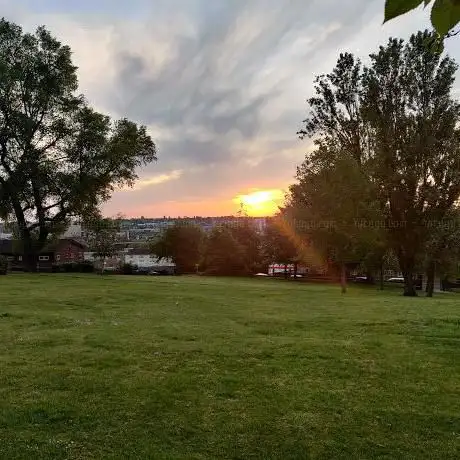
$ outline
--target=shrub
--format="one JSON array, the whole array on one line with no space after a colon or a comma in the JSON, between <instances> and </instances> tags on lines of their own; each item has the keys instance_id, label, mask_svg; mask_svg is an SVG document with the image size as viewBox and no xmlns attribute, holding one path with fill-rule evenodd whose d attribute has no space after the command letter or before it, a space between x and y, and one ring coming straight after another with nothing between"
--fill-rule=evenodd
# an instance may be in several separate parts
<instances>
[{"instance_id":1,"label":"shrub","mask_svg":"<svg viewBox=\"0 0 460 460\"><path fill-rule=\"evenodd\" d=\"M53 263L52 266L52 273L59 273L63 271L63 269L61 265L59 264Z\"/></svg>"},{"instance_id":2,"label":"shrub","mask_svg":"<svg viewBox=\"0 0 460 460\"><path fill-rule=\"evenodd\" d=\"M136 268L134 265L127 263L125 263L121 265L120 269L120 273L124 275L133 275Z\"/></svg>"},{"instance_id":3,"label":"shrub","mask_svg":"<svg viewBox=\"0 0 460 460\"><path fill-rule=\"evenodd\" d=\"M73 273L77 272L78 264L77 264L73 262L67 262L62 264L61 265L61 270L67 273Z\"/></svg>"},{"instance_id":4,"label":"shrub","mask_svg":"<svg viewBox=\"0 0 460 460\"><path fill-rule=\"evenodd\" d=\"M53 272L79 273L93 273L95 269L94 264L89 261L83 261L79 262L68 262L61 264L53 264Z\"/></svg>"},{"instance_id":5,"label":"shrub","mask_svg":"<svg viewBox=\"0 0 460 460\"><path fill-rule=\"evenodd\" d=\"M4 256L0 256L0 275L6 275L8 271L8 261L6 257Z\"/></svg>"},{"instance_id":6,"label":"shrub","mask_svg":"<svg viewBox=\"0 0 460 460\"><path fill-rule=\"evenodd\" d=\"M78 264L78 271L82 273L93 273L95 270L94 263L90 261L83 261Z\"/></svg>"}]
</instances>

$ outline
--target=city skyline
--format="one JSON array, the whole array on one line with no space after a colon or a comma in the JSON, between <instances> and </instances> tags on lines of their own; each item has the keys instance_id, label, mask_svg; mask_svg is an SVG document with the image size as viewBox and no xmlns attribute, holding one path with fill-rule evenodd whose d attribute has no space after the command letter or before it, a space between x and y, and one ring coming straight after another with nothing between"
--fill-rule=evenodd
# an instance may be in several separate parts
<instances>
[{"instance_id":1,"label":"city skyline","mask_svg":"<svg viewBox=\"0 0 460 460\"><path fill-rule=\"evenodd\" d=\"M296 133L307 113L306 99L313 94L313 82L316 75L328 72L332 69L340 52L349 51L364 60L391 36L406 37L429 23L423 9L383 25L382 1L349 0L343 1L265 0L220 2L212 3L201 0L157 0L153 6L145 0L132 1L129 5L119 1L82 1L76 6L54 0L12 2L8 0L0 0L3 15L30 31L42 23L57 37L72 48L75 63L79 68L80 90L95 108L116 118L127 117L147 126L158 147L158 162L139 171L139 179L132 189L118 190L103 208L104 214L110 216L120 213L127 217L158 216L232 215L237 213L242 203L251 216L269 215L276 211L294 178L296 167L313 147L311 141L299 141ZM446 50L460 62L458 42L447 40Z\"/></svg>"}]
</instances>

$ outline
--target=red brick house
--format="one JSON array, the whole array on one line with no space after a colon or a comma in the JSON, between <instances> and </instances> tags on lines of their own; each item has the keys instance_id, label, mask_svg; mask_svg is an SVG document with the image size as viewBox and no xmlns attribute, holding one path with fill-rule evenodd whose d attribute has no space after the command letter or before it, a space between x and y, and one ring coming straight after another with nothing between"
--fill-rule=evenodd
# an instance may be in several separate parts
<instances>
[{"instance_id":1,"label":"red brick house","mask_svg":"<svg viewBox=\"0 0 460 460\"><path fill-rule=\"evenodd\" d=\"M86 248L85 244L74 239L68 238L63 238L48 244L36 257L37 269L41 271L51 271L53 264L60 264L83 261ZM23 270L24 268L20 241L8 240L0 240L0 254L6 257L12 270Z\"/></svg>"}]
</instances>

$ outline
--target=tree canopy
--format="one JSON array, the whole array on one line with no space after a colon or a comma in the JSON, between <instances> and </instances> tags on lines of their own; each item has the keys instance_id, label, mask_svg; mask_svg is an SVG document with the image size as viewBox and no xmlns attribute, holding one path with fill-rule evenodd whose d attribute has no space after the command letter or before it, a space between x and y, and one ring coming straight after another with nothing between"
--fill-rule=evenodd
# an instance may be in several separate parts
<instances>
[{"instance_id":1,"label":"tree canopy","mask_svg":"<svg viewBox=\"0 0 460 460\"><path fill-rule=\"evenodd\" d=\"M116 187L133 184L137 177L136 168L156 160L156 147L145 128L125 119L115 121L91 108L83 96L78 93L77 69L72 62L70 48L60 43L43 27L39 27L34 34L24 33L20 27L1 18L0 23L0 212L3 217L12 215L18 226L26 254L33 253L45 245L49 236L61 232L72 216L90 213L103 201L108 199Z\"/></svg>"},{"instance_id":2,"label":"tree canopy","mask_svg":"<svg viewBox=\"0 0 460 460\"><path fill-rule=\"evenodd\" d=\"M309 225L298 225L297 233L304 236L321 256L340 269L342 289L345 293L347 267L361 263L378 246L381 229L377 226L368 224L378 219L378 205L369 180L360 169L354 158L345 154L332 156L327 164L323 163L322 153L329 155L321 147L315 154L307 158L297 171L297 183L291 186L286 213L299 222L305 222Z\"/></svg>"},{"instance_id":3,"label":"tree canopy","mask_svg":"<svg viewBox=\"0 0 460 460\"><path fill-rule=\"evenodd\" d=\"M317 148L314 158L315 173L326 170L340 158L349 158L357 166L375 194L390 246L396 253L406 281L405 295L414 295L413 278L418 256L423 249L429 234L423 222L443 219L460 196L460 105L451 95L457 65L451 58L439 56L428 43L433 34L426 31L414 34L407 43L402 40L392 38L374 54L370 55L370 65L365 67L350 53L341 54L335 68L330 74L317 77L314 97L309 99L310 112L300 133L301 138L314 137Z\"/></svg>"},{"instance_id":4,"label":"tree canopy","mask_svg":"<svg viewBox=\"0 0 460 460\"><path fill-rule=\"evenodd\" d=\"M179 222L175 225L167 229L160 238L151 245L151 252L161 259L171 259L176 265L176 269L178 273L194 273L200 261L204 242L204 232L200 227Z\"/></svg>"}]
</instances>

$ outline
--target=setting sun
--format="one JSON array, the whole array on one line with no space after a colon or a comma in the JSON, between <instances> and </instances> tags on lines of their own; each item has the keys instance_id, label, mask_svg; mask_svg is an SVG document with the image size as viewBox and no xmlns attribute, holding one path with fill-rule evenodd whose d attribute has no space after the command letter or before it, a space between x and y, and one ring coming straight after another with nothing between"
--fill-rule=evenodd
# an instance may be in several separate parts
<instances>
[{"instance_id":1,"label":"setting sun","mask_svg":"<svg viewBox=\"0 0 460 460\"><path fill-rule=\"evenodd\" d=\"M272 190L258 190L248 194L238 195L234 200L234 202L242 206L244 210L248 215L256 217L270 216L276 213L284 197L284 193L278 189Z\"/></svg>"}]
</instances>

